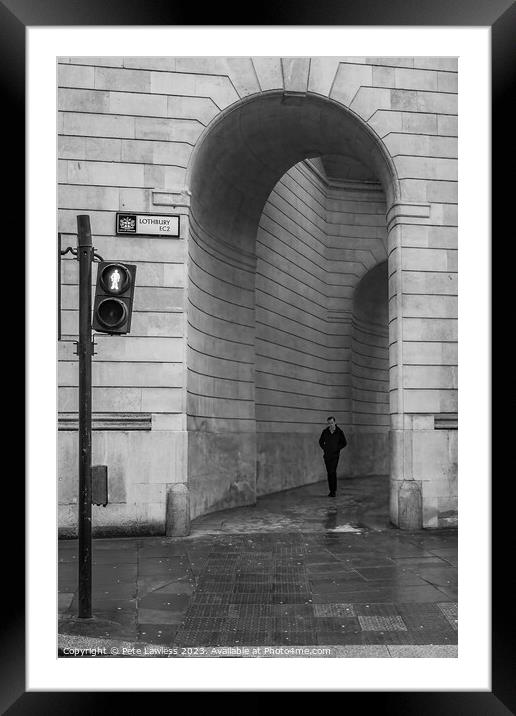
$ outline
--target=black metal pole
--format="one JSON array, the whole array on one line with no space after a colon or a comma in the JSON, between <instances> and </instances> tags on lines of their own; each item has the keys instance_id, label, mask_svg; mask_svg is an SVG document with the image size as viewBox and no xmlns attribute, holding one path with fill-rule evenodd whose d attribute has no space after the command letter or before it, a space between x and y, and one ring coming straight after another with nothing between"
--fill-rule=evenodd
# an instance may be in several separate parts
<instances>
[{"instance_id":1,"label":"black metal pole","mask_svg":"<svg viewBox=\"0 0 516 716\"><path fill-rule=\"evenodd\" d=\"M78 344L79 366L79 497L78 526L79 548L79 607L78 614L79 618L88 618L92 617L91 602L91 578L92 574L91 563L91 390L91 366L92 346L91 323L91 280L93 251L89 215L77 215L77 255L79 262L79 339Z\"/></svg>"}]
</instances>

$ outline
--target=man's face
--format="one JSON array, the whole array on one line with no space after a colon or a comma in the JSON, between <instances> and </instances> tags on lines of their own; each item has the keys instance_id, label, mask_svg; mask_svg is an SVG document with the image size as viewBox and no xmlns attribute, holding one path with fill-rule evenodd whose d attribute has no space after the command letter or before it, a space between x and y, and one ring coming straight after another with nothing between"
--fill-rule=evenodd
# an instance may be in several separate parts
<instances>
[{"instance_id":1,"label":"man's face","mask_svg":"<svg viewBox=\"0 0 516 716\"><path fill-rule=\"evenodd\" d=\"M331 432L333 432L335 428L335 421L334 419L330 419L326 422L328 422L328 425Z\"/></svg>"}]
</instances>

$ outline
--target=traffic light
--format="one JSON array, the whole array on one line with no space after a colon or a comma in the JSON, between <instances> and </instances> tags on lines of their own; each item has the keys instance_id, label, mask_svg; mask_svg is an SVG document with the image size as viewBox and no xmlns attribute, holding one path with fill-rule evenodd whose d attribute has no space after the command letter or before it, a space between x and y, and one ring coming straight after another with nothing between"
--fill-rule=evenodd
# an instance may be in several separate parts
<instances>
[{"instance_id":1,"label":"traffic light","mask_svg":"<svg viewBox=\"0 0 516 716\"><path fill-rule=\"evenodd\" d=\"M97 279L93 313L92 328L99 332L111 334L124 334L130 331L135 280L136 266L117 262L102 261L98 265Z\"/></svg>"}]
</instances>

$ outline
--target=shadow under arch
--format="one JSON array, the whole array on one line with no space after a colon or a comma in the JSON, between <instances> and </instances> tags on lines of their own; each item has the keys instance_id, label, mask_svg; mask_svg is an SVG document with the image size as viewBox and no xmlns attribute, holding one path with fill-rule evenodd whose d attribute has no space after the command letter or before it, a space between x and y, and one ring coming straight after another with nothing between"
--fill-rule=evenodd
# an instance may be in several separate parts
<instances>
[{"instance_id":1,"label":"shadow under arch","mask_svg":"<svg viewBox=\"0 0 516 716\"><path fill-rule=\"evenodd\" d=\"M336 154L354 158L370 168L381 183L386 197L387 209L400 198L400 186L394 162L382 141L360 116L335 100L312 93L299 97L293 97L277 91L268 91L242 99L221 112L203 131L189 160L185 182L191 194L191 209L206 228L216 234L221 229L226 238L253 241L255 228L265 202L273 187L289 168L305 158Z\"/></svg>"},{"instance_id":2,"label":"shadow under arch","mask_svg":"<svg viewBox=\"0 0 516 716\"><path fill-rule=\"evenodd\" d=\"M399 198L399 185L393 162L377 135L356 114L333 100L312 93L299 97L273 91L250 96L220 113L200 137L187 170L187 185L191 194L189 222L188 341L187 427L188 431L188 479L193 517L212 511L254 502L256 498L256 467L259 456L256 435L255 386L255 307L256 235L262 211L272 190L289 169L307 158L336 155L367 169L383 188L387 208Z\"/></svg>"},{"instance_id":3,"label":"shadow under arch","mask_svg":"<svg viewBox=\"0 0 516 716\"><path fill-rule=\"evenodd\" d=\"M360 280L353 292L351 360L351 385L353 433L352 440L353 445L351 470L354 475L388 475L390 471L389 456L390 409L389 400L389 318L388 295L388 262L384 261L371 268Z\"/></svg>"}]
</instances>

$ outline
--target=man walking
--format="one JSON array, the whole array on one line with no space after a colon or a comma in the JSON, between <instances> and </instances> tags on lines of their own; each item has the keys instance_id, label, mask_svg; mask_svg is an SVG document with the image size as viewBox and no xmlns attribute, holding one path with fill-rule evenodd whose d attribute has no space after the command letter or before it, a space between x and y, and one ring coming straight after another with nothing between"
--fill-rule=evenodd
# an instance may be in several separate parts
<instances>
[{"instance_id":1,"label":"man walking","mask_svg":"<svg viewBox=\"0 0 516 716\"><path fill-rule=\"evenodd\" d=\"M335 497L337 488L337 476L336 472L340 454L340 450L347 445L347 441L343 432L336 424L334 416L327 417L328 426L322 432L318 443L323 450L329 488L329 497Z\"/></svg>"}]
</instances>

